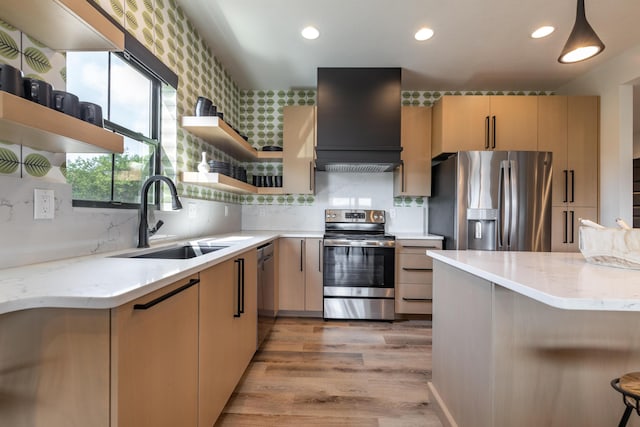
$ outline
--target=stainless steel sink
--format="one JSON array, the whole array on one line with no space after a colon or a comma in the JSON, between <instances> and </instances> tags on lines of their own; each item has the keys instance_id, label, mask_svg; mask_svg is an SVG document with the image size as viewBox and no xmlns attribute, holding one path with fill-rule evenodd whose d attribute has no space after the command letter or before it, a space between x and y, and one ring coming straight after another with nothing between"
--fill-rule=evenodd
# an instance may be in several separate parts
<instances>
[{"instance_id":1,"label":"stainless steel sink","mask_svg":"<svg viewBox=\"0 0 640 427\"><path fill-rule=\"evenodd\" d=\"M143 258L166 259L188 259L200 256L226 248L229 246L189 245L174 246L167 248L163 248L143 253L131 253L117 256L123 258Z\"/></svg>"}]
</instances>

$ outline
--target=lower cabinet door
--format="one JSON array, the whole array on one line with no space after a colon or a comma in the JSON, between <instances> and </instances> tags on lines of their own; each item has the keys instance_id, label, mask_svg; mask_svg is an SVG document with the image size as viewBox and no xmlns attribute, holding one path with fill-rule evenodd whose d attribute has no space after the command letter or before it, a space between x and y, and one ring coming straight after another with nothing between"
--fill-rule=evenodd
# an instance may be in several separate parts
<instances>
[{"instance_id":1,"label":"lower cabinet door","mask_svg":"<svg viewBox=\"0 0 640 427\"><path fill-rule=\"evenodd\" d=\"M198 426L203 427L210 427L214 425L236 385L238 373L233 367L236 363L233 324L238 308L236 299L235 264L230 260L200 272L199 327L199 383L198 387L199 409Z\"/></svg>"},{"instance_id":2,"label":"lower cabinet door","mask_svg":"<svg viewBox=\"0 0 640 427\"><path fill-rule=\"evenodd\" d=\"M432 284L399 283L396 287L396 313L403 314L432 314Z\"/></svg>"},{"instance_id":3,"label":"lower cabinet door","mask_svg":"<svg viewBox=\"0 0 640 427\"><path fill-rule=\"evenodd\" d=\"M257 254L255 250L250 250L231 260L219 264L200 272L199 327L199 382L198 387L199 409L198 426L203 427L213 426L250 362L256 350L257 342Z\"/></svg>"},{"instance_id":4,"label":"lower cabinet door","mask_svg":"<svg viewBox=\"0 0 640 427\"><path fill-rule=\"evenodd\" d=\"M552 252L579 252L579 236L580 218L587 219L597 222L598 209L594 207L575 207L559 206L557 207L552 207Z\"/></svg>"},{"instance_id":5,"label":"lower cabinet door","mask_svg":"<svg viewBox=\"0 0 640 427\"><path fill-rule=\"evenodd\" d=\"M151 426L157 427L196 426L198 413L198 275L180 281L112 310L112 422L119 427L130 427Z\"/></svg>"}]
</instances>

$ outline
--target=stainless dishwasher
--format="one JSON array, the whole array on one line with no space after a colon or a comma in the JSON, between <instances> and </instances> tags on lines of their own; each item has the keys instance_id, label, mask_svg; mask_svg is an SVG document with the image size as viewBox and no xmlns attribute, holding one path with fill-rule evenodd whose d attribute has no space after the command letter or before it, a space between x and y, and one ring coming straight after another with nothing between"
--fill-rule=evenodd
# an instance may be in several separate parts
<instances>
[{"instance_id":1,"label":"stainless dishwasher","mask_svg":"<svg viewBox=\"0 0 640 427\"><path fill-rule=\"evenodd\" d=\"M275 322L276 313L275 298L275 270L274 247L273 243L268 243L258 247L258 270L257 274L258 280L258 321L257 348L259 349L263 341L269 334Z\"/></svg>"}]
</instances>

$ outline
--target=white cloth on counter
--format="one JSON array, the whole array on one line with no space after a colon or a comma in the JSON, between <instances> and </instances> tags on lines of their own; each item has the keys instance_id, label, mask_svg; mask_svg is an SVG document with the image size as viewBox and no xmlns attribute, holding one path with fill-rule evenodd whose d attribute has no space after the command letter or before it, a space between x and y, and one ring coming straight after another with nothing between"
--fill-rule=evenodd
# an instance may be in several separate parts
<instances>
[{"instance_id":1,"label":"white cloth on counter","mask_svg":"<svg viewBox=\"0 0 640 427\"><path fill-rule=\"evenodd\" d=\"M579 245L580 251L588 262L595 264L632 269L640 269L640 229L628 229L606 228L600 229L580 226Z\"/></svg>"}]
</instances>

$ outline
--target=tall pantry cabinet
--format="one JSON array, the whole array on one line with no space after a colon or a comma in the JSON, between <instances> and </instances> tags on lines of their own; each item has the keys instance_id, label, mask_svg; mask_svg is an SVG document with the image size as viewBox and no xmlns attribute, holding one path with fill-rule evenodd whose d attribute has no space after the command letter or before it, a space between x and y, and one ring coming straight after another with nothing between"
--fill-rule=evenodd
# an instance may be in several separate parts
<instances>
[{"instance_id":1,"label":"tall pantry cabinet","mask_svg":"<svg viewBox=\"0 0 640 427\"><path fill-rule=\"evenodd\" d=\"M599 125L599 98L595 96L540 96L538 100L539 113L538 146L539 151L551 151L553 155L552 208L552 251L571 252L578 250L578 240L579 218L586 218L598 222L598 175Z\"/></svg>"}]
</instances>

